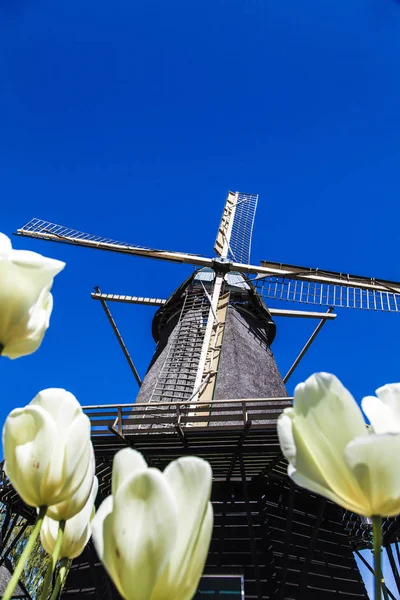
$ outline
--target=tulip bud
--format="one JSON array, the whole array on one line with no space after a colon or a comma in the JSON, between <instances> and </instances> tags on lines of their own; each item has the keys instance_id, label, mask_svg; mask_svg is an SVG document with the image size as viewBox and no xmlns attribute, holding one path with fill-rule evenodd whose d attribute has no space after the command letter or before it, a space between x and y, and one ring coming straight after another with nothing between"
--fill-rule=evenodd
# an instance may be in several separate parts
<instances>
[{"instance_id":1,"label":"tulip bud","mask_svg":"<svg viewBox=\"0 0 400 600\"><path fill-rule=\"evenodd\" d=\"M90 522L94 514L94 504L98 489L98 481L96 476L93 481L91 491L88 499L82 510L73 517L66 521L62 541L59 557L64 558L72 559L80 555L83 551L91 535L91 527ZM46 515L43 522L40 534L42 545L47 552L52 555L55 548L59 526L59 522L54 520Z\"/></svg>"},{"instance_id":2,"label":"tulip bud","mask_svg":"<svg viewBox=\"0 0 400 600\"><path fill-rule=\"evenodd\" d=\"M27 505L36 507L57 505L67 503L62 509L62 520L69 519L79 512L85 504L90 493L90 486L86 484L87 495L83 494L74 495L86 480L89 471L93 475L93 449L90 438L90 422L75 397L65 390L55 388L41 391L24 409L15 409L8 415L3 430L3 444L6 472L13 486ZM68 501L74 496L74 502Z\"/></svg>"},{"instance_id":3,"label":"tulip bud","mask_svg":"<svg viewBox=\"0 0 400 600\"><path fill-rule=\"evenodd\" d=\"M172 462L162 473L156 469L148 468L142 456L134 450L124 448L114 458L112 481L112 495L103 502L92 522L93 539L97 552L122 597L126 600L190 600L195 593L205 564L212 532L213 518L210 497L212 477L211 469L207 461L194 457L185 457Z\"/></svg>"},{"instance_id":4,"label":"tulip bud","mask_svg":"<svg viewBox=\"0 0 400 600\"><path fill-rule=\"evenodd\" d=\"M1 354L10 358L16 358L33 353L38 349L48 327L53 304L53 300L50 291L55 275L63 269L66 264L60 261L44 257L39 254L29 251L13 250L10 239L0 232L0 346Z\"/></svg>"}]
</instances>

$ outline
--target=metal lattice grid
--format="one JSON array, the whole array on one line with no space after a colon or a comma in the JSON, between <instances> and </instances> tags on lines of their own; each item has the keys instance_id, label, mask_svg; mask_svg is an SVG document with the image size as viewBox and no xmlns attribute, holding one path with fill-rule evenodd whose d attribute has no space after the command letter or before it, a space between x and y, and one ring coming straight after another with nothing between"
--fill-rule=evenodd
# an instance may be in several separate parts
<instances>
[{"instance_id":1,"label":"metal lattice grid","mask_svg":"<svg viewBox=\"0 0 400 600\"><path fill-rule=\"evenodd\" d=\"M230 246L228 254L229 259L239 263L250 264L251 243L255 216L258 200L258 195L248 194L236 192L236 207L230 242Z\"/></svg>"},{"instance_id":2,"label":"metal lattice grid","mask_svg":"<svg viewBox=\"0 0 400 600\"><path fill-rule=\"evenodd\" d=\"M253 282L259 294L264 298L318 305L323 305L344 308L350 308L390 312L400 312L400 294L388 291L365 289L343 285L336 285L311 281L295 280L283 277L269 277L264 279Z\"/></svg>"},{"instance_id":3,"label":"metal lattice grid","mask_svg":"<svg viewBox=\"0 0 400 600\"><path fill-rule=\"evenodd\" d=\"M154 402L182 401L190 399L194 392L194 387L204 338L210 306L207 296L198 289L194 290L187 288L179 320L171 336L166 357L149 401Z\"/></svg>"},{"instance_id":4,"label":"metal lattice grid","mask_svg":"<svg viewBox=\"0 0 400 600\"><path fill-rule=\"evenodd\" d=\"M34 218L17 231L23 233L30 233L31 235L38 234L38 236L43 235L50 235L65 241L72 241L77 240L81 241L94 242L100 244L107 244L124 247L127 246L149 250L152 249L144 246L133 245L129 243L114 240L109 238L98 236L73 229L46 221Z\"/></svg>"},{"instance_id":5,"label":"metal lattice grid","mask_svg":"<svg viewBox=\"0 0 400 600\"><path fill-rule=\"evenodd\" d=\"M157 249L151 247L143 246L83 232L57 224L34 218L22 227L18 229L16 233L23 236L60 242L94 248L154 258L161 258L178 262L187 262L196 264L196 260L201 261L197 264L210 263L210 259L205 259L196 254L184 253L178 253L173 251Z\"/></svg>"}]
</instances>

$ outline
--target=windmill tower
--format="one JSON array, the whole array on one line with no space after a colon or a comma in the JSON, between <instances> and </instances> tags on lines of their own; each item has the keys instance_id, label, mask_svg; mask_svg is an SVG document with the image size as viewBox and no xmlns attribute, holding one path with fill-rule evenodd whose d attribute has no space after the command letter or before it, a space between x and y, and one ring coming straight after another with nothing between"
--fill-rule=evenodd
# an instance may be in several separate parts
<instances>
[{"instance_id":1,"label":"windmill tower","mask_svg":"<svg viewBox=\"0 0 400 600\"><path fill-rule=\"evenodd\" d=\"M44 221L34 219L17 231L19 235L193 265L197 269L167 300L103 293L98 288L91 296L102 304L140 388L136 403L130 405L85 407L93 423L93 439L102 496L109 494L112 457L116 451L128 444L143 452L149 464L162 468L171 460L185 454L203 455L213 466L214 480L212 496L215 514L214 534L203 580L199 590L199 598L212 592L229 598L229 588L239 582L246 598L318 599L323 598L368 598L353 557L353 548L366 547L364 525L327 500L293 486L286 476L286 467L276 435L276 418L290 402L284 384L325 322L335 318L332 307L398 311L400 306L400 283L262 261L260 266L250 264L251 239L258 196L229 192L215 242L215 258L140 247L84 233ZM160 306L153 320L153 335L158 347L142 382L109 309L110 301ZM319 324L284 379L279 373L271 348L275 333L274 317L316 318ZM65 593L69 597L83 597L116 598L111 585L89 548L72 570ZM266 303L270 298L329 307L327 312L271 309ZM389 528L392 541L398 537L398 523L392 520Z\"/></svg>"}]
</instances>

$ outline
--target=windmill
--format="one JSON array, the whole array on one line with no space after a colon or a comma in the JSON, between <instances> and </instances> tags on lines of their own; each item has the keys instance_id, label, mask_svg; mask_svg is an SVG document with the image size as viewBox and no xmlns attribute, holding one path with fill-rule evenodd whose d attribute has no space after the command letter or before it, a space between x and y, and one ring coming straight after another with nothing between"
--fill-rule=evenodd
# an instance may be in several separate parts
<instances>
[{"instance_id":1,"label":"windmill","mask_svg":"<svg viewBox=\"0 0 400 600\"><path fill-rule=\"evenodd\" d=\"M275 428L276 418L283 408L290 405L285 383L326 321L335 318L333 307L398 312L400 307L400 283L317 269L263 261L258 266L250 263L251 242L258 195L228 192L214 247L215 257L143 247L85 233L35 218L16 231L19 235L80 246L193 265L197 269L167 300L101 292L98 287L91 297L101 302L140 388L136 403L132 405L86 407L94 425L93 435L98 469L104 475L99 486L105 496L108 492L111 457L119 447L129 444L142 451L151 464L162 467L173 458L186 453L202 455L212 463L215 480L213 497L216 519L215 532L205 573L217 577L238 576L244 578L245 598L294 598L367 597L353 558L348 532L356 548L365 547L368 528L331 503L292 485L286 476L285 462L280 453ZM142 382L109 309L109 301L159 306L152 325L157 348L146 375ZM270 348L275 335L274 317L318 318L318 325L284 378L280 374ZM267 303L272 299L295 303L328 307L326 312L295 309L271 309ZM114 598L112 589L98 583L100 574L92 555L86 558L94 571L93 597ZM66 594L71 597L82 584L78 567ZM392 523L389 528L392 540L397 537L398 527Z\"/></svg>"}]
</instances>

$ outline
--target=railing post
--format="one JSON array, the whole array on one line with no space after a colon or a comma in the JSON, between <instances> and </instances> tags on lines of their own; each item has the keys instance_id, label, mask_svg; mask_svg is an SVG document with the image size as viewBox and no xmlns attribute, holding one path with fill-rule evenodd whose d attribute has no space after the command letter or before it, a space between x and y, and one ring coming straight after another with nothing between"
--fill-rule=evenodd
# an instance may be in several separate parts
<instances>
[{"instance_id":1,"label":"railing post","mask_svg":"<svg viewBox=\"0 0 400 600\"><path fill-rule=\"evenodd\" d=\"M117 425L117 429L120 434L122 434L122 429L123 425L122 418L122 408L120 405L118 408Z\"/></svg>"},{"instance_id":2,"label":"railing post","mask_svg":"<svg viewBox=\"0 0 400 600\"><path fill-rule=\"evenodd\" d=\"M248 421L248 415L247 411L246 402L243 402L242 405L243 424L245 426Z\"/></svg>"}]
</instances>

